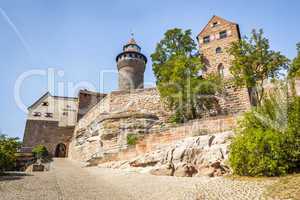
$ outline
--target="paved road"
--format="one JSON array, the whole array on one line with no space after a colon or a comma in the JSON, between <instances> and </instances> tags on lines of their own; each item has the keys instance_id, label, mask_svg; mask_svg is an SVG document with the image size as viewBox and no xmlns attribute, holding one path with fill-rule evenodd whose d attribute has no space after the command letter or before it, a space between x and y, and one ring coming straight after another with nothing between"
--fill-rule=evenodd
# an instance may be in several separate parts
<instances>
[{"instance_id":1,"label":"paved road","mask_svg":"<svg viewBox=\"0 0 300 200\"><path fill-rule=\"evenodd\" d=\"M174 200L178 199L183 200L202 199L224 199L228 200L235 199L258 199L262 192L264 183L237 181L221 178L185 178L154 176L148 175L109 169L102 169L95 167L83 168L78 164L66 159L55 159L51 167L52 170L48 172L32 173L25 176L18 175L0 178L0 199L5 200L103 200L168 200L166 199Z\"/></svg>"}]
</instances>

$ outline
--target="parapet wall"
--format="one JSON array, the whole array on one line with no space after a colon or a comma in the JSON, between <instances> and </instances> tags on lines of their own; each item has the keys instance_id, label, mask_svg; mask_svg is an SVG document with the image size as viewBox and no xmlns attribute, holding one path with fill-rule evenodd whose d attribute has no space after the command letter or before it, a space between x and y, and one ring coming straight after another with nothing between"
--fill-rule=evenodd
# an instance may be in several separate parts
<instances>
[{"instance_id":1,"label":"parapet wall","mask_svg":"<svg viewBox=\"0 0 300 200\"><path fill-rule=\"evenodd\" d=\"M159 94L156 88L149 88L145 89L141 89L129 91L116 91L109 94L104 98L84 115L84 116L78 123L77 128L79 129L89 125L91 123L101 114L108 114L126 112L137 112L154 114L160 118L160 120L164 120L168 117L169 113L164 110L162 103L161 105Z\"/></svg>"}]
</instances>

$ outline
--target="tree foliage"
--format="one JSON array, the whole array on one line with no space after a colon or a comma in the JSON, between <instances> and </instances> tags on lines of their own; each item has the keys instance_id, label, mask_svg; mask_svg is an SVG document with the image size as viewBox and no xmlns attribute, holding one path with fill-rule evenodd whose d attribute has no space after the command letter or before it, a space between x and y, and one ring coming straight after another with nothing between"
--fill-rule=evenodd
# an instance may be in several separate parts
<instances>
[{"instance_id":1,"label":"tree foliage","mask_svg":"<svg viewBox=\"0 0 300 200\"><path fill-rule=\"evenodd\" d=\"M263 98L264 94L264 90L263 86L265 81L271 78L278 78L280 74L281 70L289 68L288 67L289 60L279 52L271 50L268 39L263 36L263 31L261 30L257 31L253 29L252 34L250 39L245 38L233 43L229 49L229 53L233 56L232 66L230 68L231 73L234 75L235 85L250 88L255 88L254 93L255 98L258 104L260 104Z\"/></svg>"},{"instance_id":2,"label":"tree foliage","mask_svg":"<svg viewBox=\"0 0 300 200\"><path fill-rule=\"evenodd\" d=\"M282 92L276 91L276 92L263 100L262 104L251 111L244 114L244 117L239 121L239 125L236 131L237 135L234 139L230 147L230 153L229 160L235 174L251 176L276 176L300 170L300 98L295 96L286 98L282 95L278 95ZM282 93L287 94L285 88Z\"/></svg>"},{"instance_id":3,"label":"tree foliage","mask_svg":"<svg viewBox=\"0 0 300 200\"><path fill-rule=\"evenodd\" d=\"M33 155L34 153L35 158L39 158L38 159L42 158L46 158L48 156L48 152L46 147L42 145L39 145L35 146L32 150Z\"/></svg>"},{"instance_id":4,"label":"tree foliage","mask_svg":"<svg viewBox=\"0 0 300 200\"><path fill-rule=\"evenodd\" d=\"M198 117L199 110L207 108L212 103L208 99L203 97L203 95L209 95L214 94L216 89L215 84L211 79L204 79L199 76L199 73L203 67L203 63L196 53L196 45L191 36L191 30L184 31L177 28L168 30L165 34L164 38L157 44L155 52L151 56L153 63L153 70L157 80L157 86L161 96L172 110L176 110L173 120L176 122L181 122Z\"/></svg>"},{"instance_id":5,"label":"tree foliage","mask_svg":"<svg viewBox=\"0 0 300 200\"><path fill-rule=\"evenodd\" d=\"M291 67L289 71L289 77L300 77L300 43L298 43L297 46L297 55L295 59L294 57L293 63L292 61Z\"/></svg>"},{"instance_id":6,"label":"tree foliage","mask_svg":"<svg viewBox=\"0 0 300 200\"><path fill-rule=\"evenodd\" d=\"M7 135L0 134L0 172L2 172L5 170L7 170L14 166L16 159L16 154L17 150L20 146L20 141L19 143L18 138L14 138L6 136Z\"/></svg>"}]
</instances>

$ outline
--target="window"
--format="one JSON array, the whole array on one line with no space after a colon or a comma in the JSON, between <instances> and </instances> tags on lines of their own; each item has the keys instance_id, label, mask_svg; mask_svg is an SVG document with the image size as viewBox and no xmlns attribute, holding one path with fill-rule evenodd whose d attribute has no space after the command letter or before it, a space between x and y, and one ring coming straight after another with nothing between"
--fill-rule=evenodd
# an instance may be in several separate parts
<instances>
[{"instance_id":1,"label":"window","mask_svg":"<svg viewBox=\"0 0 300 200\"><path fill-rule=\"evenodd\" d=\"M47 102L42 102L42 106L48 106L50 104Z\"/></svg>"},{"instance_id":2,"label":"window","mask_svg":"<svg viewBox=\"0 0 300 200\"><path fill-rule=\"evenodd\" d=\"M37 116L41 116L41 113L39 112L34 112L33 115L34 116L39 117Z\"/></svg>"},{"instance_id":3,"label":"window","mask_svg":"<svg viewBox=\"0 0 300 200\"><path fill-rule=\"evenodd\" d=\"M203 38L203 41L205 44L210 42L210 36L207 36Z\"/></svg>"},{"instance_id":4,"label":"window","mask_svg":"<svg viewBox=\"0 0 300 200\"><path fill-rule=\"evenodd\" d=\"M43 116L51 118L53 117L53 113L45 113L45 115Z\"/></svg>"},{"instance_id":5,"label":"window","mask_svg":"<svg viewBox=\"0 0 300 200\"><path fill-rule=\"evenodd\" d=\"M224 76L224 67L222 63L221 62L218 66L218 74L222 79Z\"/></svg>"},{"instance_id":6,"label":"window","mask_svg":"<svg viewBox=\"0 0 300 200\"><path fill-rule=\"evenodd\" d=\"M221 47L217 47L216 50L216 52L217 54L222 53L222 48Z\"/></svg>"},{"instance_id":7,"label":"window","mask_svg":"<svg viewBox=\"0 0 300 200\"><path fill-rule=\"evenodd\" d=\"M218 34L220 35L220 39L226 38L227 36L227 31L225 30L226 31L222 31Z\"/></svg>"},{"instance_id":8,"label":"window","mask_svg":"<svg viewBox=\"0 0 300 200\"><path fill-rule=\"evenodd\" d=\"M216 27L218 26L218 22L213 22L213 25L211 26Z\"/></svg>"}]
</instances>

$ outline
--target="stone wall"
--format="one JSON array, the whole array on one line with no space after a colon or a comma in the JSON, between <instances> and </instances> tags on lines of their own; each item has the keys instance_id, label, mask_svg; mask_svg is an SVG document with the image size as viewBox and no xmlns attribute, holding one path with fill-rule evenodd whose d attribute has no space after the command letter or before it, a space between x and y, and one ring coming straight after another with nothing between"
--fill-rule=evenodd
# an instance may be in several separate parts
<instances>
[{"instance_id":1,"label":"stone wall","mask_svg":"<svg viewBox=\"0 0 300 200\"><path fill-rule=\"evenodd\" d=\"M224 83L224 87L225 87L224 91L220 94L219 95L218 94L220 107L222 108L223 113L228 114L235 114L244 112L250 109L251 105L249 95L247 88L243 87L241 88L237 88L234 84L232 79L227 79Z\"/></svg>"},{"instance_id":2,"label":"stone wall","mask_svg":"<svg viewBox=\"0 0 300 200\"><path fill-rule=\"evenodd\" d=\"M59 122L55 121L33 120L27 120L25 130L23 141L23 146L27 148L32 148L40 144L45 146L50 154L50 155L54 156L55 154L56 146L61 143L63 143L68 148L69 143L73 135L74 130L74 126L72 127L61 127L59 126Z\"/></svg>"},{"instance_id":3,"label":"stone wall","mask_svg":"<svg viewBox=\"0 0 300 200\"><path fill-rule=\"evenodd\" d=\"M229 88L226 93L219 97L219 103L224 110L225 115L213 117L209 116L205 118L187 123L178 127L172 127L175 126L167 122L170 115L163 106L160 100L158 91L154 88L149 89L135 90L130 92L122 91L118 91L110 93L84 115L79 121L75 129L71 144L69 150L69 157L72 159L86 161L92 158L103 157L105 153L105 158L116 157L120 157L138 153L139 152L145 152L162 142L169 141L167 142L178 140L196 133L194 132L211 133L221 132L225 130L231 130L235 125L235 116L248 109L246 101L240 101L241 98L240 93L233 88ZM139 143L133 151L127 144L127 134L135 134L140 138L144 138L143 140L146 144Z\"/></svg>"},{"instance_id":4,"label":"stone wall","mask_svg":"<svg viewBox=\"0 0 300 200\"><path fill-rule=\"evenodd\" d=\"M78 121L93 107L99 102L106 96L106 94L98 93L86 90L80 90L78 94L78 112L77 121Z\"/></svg>"},{"instance_id":5,"label":"stone wall","mask_svg":"<svg viewBox=\"0 0 300 200\"><path fill-rule=\"evenodd\" d=\"M127 91L116 91L109 94L91 109L87 112L85 116L79 121L76 127L78 129L85 127L92 123L100 115L110 114L113 113L132 112L149 113L158 116L160 120L165 121L169 114L164 108L161 104L159 94L156 88L150 88L146 89L142 89Z\"/></svg>"},{"instance_id":6,"label":"stone wall","mask_svg":"<svg viewBox=\"0 0 300 200\"><path fill-rule=\"evenodd\" d=\"M70 148L70 158L73 159L85 160L96 154L103 149L109 148L110 150L122 148L127 146L122 145L126 139L126 133L135 133L138 131L145 133L155 125L165 122L170 114L171 113L166 112L161 103L158 92L155 88L148 88L150 89L134 90L129 92L127 91L117 91L109 94L85 114L83 118L79 120L74 132L74 134ZM108 137L108 140L102 139ZM135 128L130 128L131 125Z\"/></svg>"}]
</instances>

